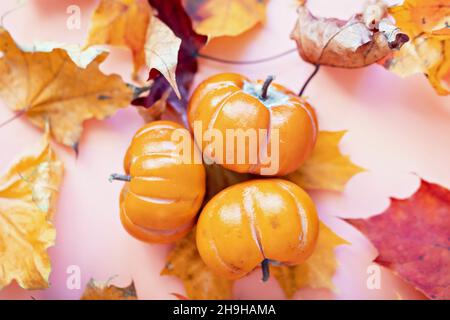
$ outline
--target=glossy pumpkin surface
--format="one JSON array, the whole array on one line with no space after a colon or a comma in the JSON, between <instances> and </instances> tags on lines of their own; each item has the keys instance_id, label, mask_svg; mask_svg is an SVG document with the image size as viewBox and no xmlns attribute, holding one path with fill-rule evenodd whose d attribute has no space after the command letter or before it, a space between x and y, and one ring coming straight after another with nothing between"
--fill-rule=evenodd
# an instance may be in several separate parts
<instances>
[{"instance_id":1,"label":"glossy pumpkin surface","mask_svg":"<svg viewBox=\"0 0 450 320\"><path fill-rule=\"evenodd\" d=\"M181 161L181 156L176 150L178 142L172 138L173 130L180 130L188 135L192 146L192 157L199 152L195 146L188 130L173 121L155 121L144 126L134 136L124 159L124 167L126 174L132 178L125 184L120 198L121 214L121 220L125 228L130 234L139 239L148 242L166 243L176 241L186 234L193 226L205 192L205 171L202 163L196 164L192 161Z\"/></svg>"},{"instance_id":2,"label":"glossy pumpkin surface","mask_svg":"<svg viewBox=\"0 0 450 320\"><path fill-rule=\"evenodd\" d=\"M318 235L319 223L314 203L305 191L291 182L279 179L265 179L245 182L230 187L222 191L209 201L202 211L197 226L196 241L199 252L204 262L217 274L230 279L237 279L248 273L267 259L288 265L298 264L306 260L313 252Z\"/></svg>"},{"instance_id":3,"label":"glossy pumpkin surface","mask_svg":"<svg viewBox=\"0 0 450 320\"><path fill-rule=\"evenodd\" d=\"M285 175L294 171L307 159L313 150L318 132L318 124L314 109L304 100L286 88L278 84L270 84L265 100L261 96L263 81L252 82L242 75L230 73L214 75L202 82L195 90L190 100L188 108L188 118L192 130L195 123L201 123L203 131L210 129L217 129L226 138L226 129L240 129L245 130L252 129L256 132L264 128L268 134L260 139L257 151L257 161L251 161L249 157L250 144L247 139L245 146L246 162L242 163L237 162L238 144L236 141L234 148L227 149L225 142L220 157L212 150L206 148L208 143L194 131L194 136L197 143L202 149L205 155L219 163L228 169L238 172L278 176ZM275 172L267 174L261 170L269 165L264 163L263 156L267 151L270 157L277 157L278 168ZM279 146L276 154L271 155L270 151L273 143L271 136L275 131L277 128ZM224 155L228 153L234 149L234 161L227 162Z\"/></svg>"}]
</instances>

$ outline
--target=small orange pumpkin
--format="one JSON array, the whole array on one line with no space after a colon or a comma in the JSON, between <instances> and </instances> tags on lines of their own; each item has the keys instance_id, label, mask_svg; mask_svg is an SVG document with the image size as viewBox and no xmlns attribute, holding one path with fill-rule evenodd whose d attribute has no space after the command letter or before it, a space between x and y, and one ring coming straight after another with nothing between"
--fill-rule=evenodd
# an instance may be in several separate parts
<instances>
[{"instance_id":1,"label":"small orange pumpkin","mask_svg":"<svg viewBox=\"0 0 450 320\"><path fill-rule=\"evenodd\" d=\"M268 78L264 84L262 81L252 82L241 74L227 73L212 76L201 83L194 91L188 106L188 119L196 141L206 156L228 169L239 172L276 176L285 175L294 171L307 159L313 150L318 132L318 124L314 109L304 100L286 88L278 84L271 84L272 78ZM245 151L237 150L239 144L235 143L233 161L226 161L224 154L230 153L225 144L230 142L224 141L223 151L219 156L212 150L205 148L208 144L193 130L196 122L201 123L203 131L210 129L217 129L225 138L227 129L241 129L245 131L249 129L260 132L260 129L265 129L268 135L263 137L254 157L258 159L251 161L249 153L253 151L249 148L250 142L246 140ZM275 157L279 167L275 171L262 170L270 165L264 162L264 153L270 153L273 142L270 133L278 132L278 153L270 156ZM237 156L239 151L245 152L246 161L239 163Z\"/></svg>"},{"instance_id":2,"label":"small orange pumpkin","mask_svg":"<svg viewBox=\"0 0 450 320\"><path fill-rule=\"evenodd\" d=\"M210 200L201 213L197 224L196 239L198 250L203 261L217 274L230 279L237 279L248 273L261 263L267 269L267 262L274 261L287 265L295 265L304 261L313 253L318 235L319 222L314 203L303 189L291 182L280 179L265 179L263 180L254 180L234 185L223 190Z\"/></svg>"},{"instance_id":3,"label":"small orange pumpkin","mask_svg":"<svg viewBox=\"0 0 450 320\"><path fill-rule=\"evenodd\" d=\"M120 196L120 215L123 226L134 237L146 242L165 243L173 242L181 238L192 229L196 221L196 216L202 203L205 192L205 170L202 163L196 165L194 161L181 161L181 156L177 151L177 142L172 140L172 133L176 130L183 130L190 136L189 131L173 121L156 121L145 125L134 136L124 159L124 168L126 175L112 174L111 179L127 181ZM191 137L192 155L199 152Z\"/></svg>"}]
</instances>

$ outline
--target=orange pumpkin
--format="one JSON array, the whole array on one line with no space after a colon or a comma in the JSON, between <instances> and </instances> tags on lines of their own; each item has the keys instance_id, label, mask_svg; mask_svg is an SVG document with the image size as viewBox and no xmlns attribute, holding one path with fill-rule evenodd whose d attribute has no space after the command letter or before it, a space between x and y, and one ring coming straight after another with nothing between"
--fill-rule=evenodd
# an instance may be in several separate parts
<instances>
[{"instance_id":1,"label":"orange pumpkin","mask_svg":"<svg viewBox=\"0 0 450 320\"><path fill-rule=\"evenodd\" d=\"M124 159L124 168L126 175L113 174L111 179L127 181L122 191L120 199L120 215L123 226L133 236L143 241L161 243L168 243L178 240L191 230L195 223L197 213L201 205L205 192L205 170L202 163L196 164L192 161L181 161L181 155L176 150L178 142L172 140L172 133L176 130L184 131L191 138L192 154L199 153L187 129L174 122L168 121L156 121L145 125L134 136Z\"/></svg>"},{"instance_id":2,"label":"orange pumpkin","mask_svg":"<svg viewBox=\"0 0 450 320\"><path fill-rule=\"evenodd\" d=\"M261 263L272 261L287 265L295 265L304 261L313 253L318 235L319 222L314 203L304 190L291 182L279 179L265 179L249 181L235 185L223 190L210 200L201 213L197 224L196 239L198 250L204 262L217 274L230 279L237 279L248 273Z\"/></svg>"},{"instance_id":3,"label":"orange pumpkin","mask_svg":"<svg viewBox=\"0 0 450 320\"><path fill-rule=\"evenodd\" d=\"M276 176L285 175L294 171L308 158L314 147L318 131L318 124L314 109L303 99L281 85L270 83L273 78L268 78L264 84L260 81L252 82L242 75L231 73L225 73L213 76L202 82L193 93L188 106L188 119L196 141L206 156L228 169L239 172ZM245 140L244 150L238 150L239 146L237 142L227 150L226 144L230 141L225 141L220 156L216 152L207 148L208 143L194 129L196 123L202 125L202 130L217 129L225 138L227 129L234 129L235 134L239 128L245 131L252 129L255 133L264 128L268 134L260 138L258 147L251 149L249 140ZM274 170L261 170L270 166L263 158L266 153L278 162L278 168ZM278 132L277 142L279 143L278 153L273 144L275 130ZM244 152L246 156L244 163L238 161L238 151ZM254 157L255 161L250 159L250 153L256 150ZM233 161L226 161L226 153ZM230 150L234 150L234 156L229 156ZM273 146L275 154L269 154Z\"/></svg>"}]
</instances>

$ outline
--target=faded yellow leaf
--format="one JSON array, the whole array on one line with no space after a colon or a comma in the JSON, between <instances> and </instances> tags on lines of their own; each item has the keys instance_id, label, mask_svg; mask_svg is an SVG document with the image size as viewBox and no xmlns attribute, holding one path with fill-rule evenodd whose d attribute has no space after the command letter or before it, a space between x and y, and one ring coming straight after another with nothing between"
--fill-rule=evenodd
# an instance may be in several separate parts
<instances>
[{"instance_id":1,"label":"faded yellow leaf","mask_svg":"<svg viewBox=\"0 0 450 320\"><path fill-rule=\"evenodd\" d=\"M119 287L109 284L109 280L105 283L94 281L96 280L91 279L88 283L80 300L137 300L137 295L134 283L133 281L129 286L123 288Z\"/></svg>"},{"instance_id":2,"label":"faded yellow leaf","mask_svg":"<svg viewBox=\"0 0 450 320\"><path fill-rule=\"evenodd\" d=\"M197 250L195 238L195 230L190 232L187 236L176 243L175 247L170 253L167 259L166 265L161 274L175 276L182 280L185 288L188 299L212 299L216 300L232 298L232 293L233 281L228 280L221 277L217 276L211 271L207 267L202 260Z\"/></svg>"},{"instance_id":3,"label":"faded yellow leaf","mask_svg":"<svg viewBox=\"0 0 450 320\"><path fill-rule=\"evenodd\" d=\"M265 22L266 8L267 0L182 0L187 12L192 19L195 31L200 34L207 35L210 39L222 36L236 36L248 30L257 24Z\"/></svg>"},{"instance_id":4,"label":"faded yellow leaf","mask_svg":"<svg viewBox=\"0 0 450 320\"><path fill-rule=\"evenodd\" d=\"M147 0L101 0L91 19L92 23L89 33L89 37L87 43L88 46L96 44L104 44L122 47L126 47L130 49L133 57L135 75L145 63L144 48L149 23L152 18L152 10Z\"/></svg>"},{"instance_id":5,"label":"faded yellow leaf","mask_svg":"<svg viewBox=\"0 0 450 320\"><path fill-rule=\"evenodd\" d=\"M424 73L427 77L431 84L440 95L448 95L450 90L450 7L447 0L406 0L403 5L392 7L389 11L395 19L398 27L408 34L411 40L390 58L386 60L384 64L387 69L403 77L419 73Z\"/></svg>"},{"instance_id":6,"label":"faded yellow leaf","mask_svg":"<svg viewBox=\"0 0 450 320\"><path fill-rule=\"evenodd\" d=\"M348 156L342 155L339 149L339 143L346 131L320 131L316 145L310 158L296 171L286 177L288 179L304 188L313 190L318 189L339 191L343 190L348 180L358 173L364 171L364 169L352 163Z\"/></svg>"},{"instance_id":7,"label":"faded yellow leaf","mask_svg":"<svg viewBox=\"0 0 450 320\"><path fill-rule=\"evenodd\" d=\"M393 15L398 26L405 27L405 30L413 35L417 35L423 32L430 33L445 28L449 28L450 22L450 6L447 0L405 0L402 5L396 6L389 8L389 12Z\"/></svg>"},{"instance_id":8,"label":"faded yellow leaf","mask_svg":"<svg viewBox=\"0 0 450 320\"><path fill-rule=\"evenodd\" d=\"M147 65L150 69L158 69L167 80L174 90L179 99L181 99L181 97L176 80L176 71L178 59L178 52L182 41L175 35L169 27L156 17L152 17L151 21L148 27L147 37L144 49L145 51L145 57Z\"/></svg>"},{"instance_id":9,"label":"faded yellow leaf","mask_svg":"<svg viewBox=\"0 0 450 320\"><path fill-rule=\"evenodd\" d=\"M25 51L18 47L6 29L0 28L0 50L2 54L0 61L0 96L12 110L25 113L31 122L42 129L48 121L52 136L59 142L76 149L82 132L84 121L91 118L103 119L113 114L120 108L127 106L132 98L132 91L122 80L119 75L105 75L99 69L99 65L107 56L106 52L91 51L77 53L59 48L53 48L43 51Z\"/></svg>"},{"instance_id":10,"label":"faded yellow leaf","mask_svg":"<svg viewBox=\"0 0 450 320\"><path fill-rule=\"evenodd\" d=\"M63 172L63 165L57 158L49 143L49 135L47 132L37 149L31 154L23 157L11 167L6 175L0 178L0 289L8 285L14 280L24 289L42 289L48 287L48 281L51 268L50 260L46 251L49 247L54 245L56 232L51 222L54 206Z\"/></svg>"},{"instance_id":11,"label":"faded yellow leaf","mask_svg":"<svg viewBox=\"0 0 450 320\"><path fill-rule=\"evenodd\" d=\"M322 222L320 224L319 236L316 248L310 258L305 262L296 266L271 266L271 272L277 280L288 298L292 298L299 289L307 287L315 289L324 288L334 290L334 286L332 280L338 265L335 256L334 250L338 245L350 244L338 236Z\"/></svg>"}]
</instances>

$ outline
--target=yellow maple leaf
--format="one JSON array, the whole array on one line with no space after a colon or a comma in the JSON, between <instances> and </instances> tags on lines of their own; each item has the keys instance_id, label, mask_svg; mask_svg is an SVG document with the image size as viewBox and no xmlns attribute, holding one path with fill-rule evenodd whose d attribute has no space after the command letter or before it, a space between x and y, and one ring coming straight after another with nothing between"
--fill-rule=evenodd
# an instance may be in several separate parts
<instances>
[{"instance_id":1,"label":"yellow maple leaf","mask_svg":"<svg viewBox=\"0 0 450 320\"><path fill-rule=\"evenodd\" d=\"M343 190L347 181L357 173L364 171L364 169L352 163L348 156L342 155L339 149L339 143L346 131L339 131L335 132L327 131L320 131L316 145L310 158L296 171L286 177L288 179L304 188L313 190L318 189L339 191Z\"/></svg>"},{"instance_id":2,"label":"yellow maple leaf","mask_svg":"<svg viewBox=\"0 0 450 320\"><path fill-rule=\"evenodd\" d=\"M304 263L294 266L271 266L271 272L277 280L288 298L292 298L299 289L307 287L315 289L324 288L334 290L334 286L332 280L338 265L335 257L334 250L338 245L350 244L338 236L321 221L320 225L318 242L313 254Z\"/></svg>"},{"instance_id":3,"label":"yellow maple leaf","mask_svg":"<svg viewBox=\"0 0 450 320\"><path fill-rule=\"evenodd\" d=\"M33 153L23 157L11 167L8 173L0 179L0 289L8 285L15 279L21 287L27 289L41 289L48 287L48 280L51 269L50 260L46 250L54 244L56 232L51 222L54 206L63 172L63 165L57 158L49 143L49 135L47 131L37 150Z\"/></svg>"},{"instance_id":4,"label":"yellow maple leaf","mask_svg":"<svg viewBox=\"0 0 450 320\"><path fill-rule=\"evenodd\" d=\"M96 44L105 44L122 47L126 47L130 49L132 54L134 65L134 73L136 74L145 63L144 46L146 40L147 30L149 23L152 18L152 10L147 0L101 0L91 19L92 23L87 42L88 46Z\"/></svg>"},{"instance_id":5,"label":"yellow maple leaf","mask_svg":"<svg viewBox=\"0 0 450 320\"><path fill-rule=\"evenodd\" d=\"M417 35L423 32L429 33L446 28L450 25L450 5L448 4L448 0L405 0L402 5L396 6L389 8L389 11L394 17L398 26L405 30L412 35Z\"/></svg>"},{"instance_id":6,"label":"yellow maple leaf","mask_svg":"<svg viewBox=\"0 0 450 320\"><path fill-rule=\"evenodd\" d=\"M132 95L132 91L122 80L119 75L105 75L99 69L99 65L108 55L104 52L90 50L83 53L70 52L60 48L49 48L39 51L25 51L18 47L8 32L0 27L0 50L3 54L0 60L0 96L12 110L25 114L31 122L42 129L48 121L52 136L59 142L76 149L82 132L84 121L91 118L103 119L115 113L118 109L129 105Z\"/></svg>"},{"instance_id":7,"label":"yellow maple leaf","mask_svg":"<svg viewBox=\"0 0 450 320\"><path fill-rule=\"evenodd\" d=\"M222 36L236 36L248 30L257 24L265 22L266 6L268 0L183 0L184 7L192 20L195 31L200 34L207 35L210 39Z\"/></svg>"},{"instance_id":8,"label":"yellow maple leaf","mask_svg":"<svg viewBox=\"0 0 450 320\"><path fill-rule=\"evenodd\" d=\"M91 279L86 286L86 287L80 300L137 300L137 295L134 283L133 281L129 286L123 288L119 287L109 284L109 280L105 283L99 282Z\"/></svg>"},{"instance_id":9,"label":"yellow maple leaf","mask_svg":"<svg viewBox=\"0 0 450 320\"><path fill-rule=\"evenodd\" d=\"M190 232L187 236L176 243L175 247L170 253L167 259L166 265L161 274L175 276L182 280L186 291L188 299L232 299L232 293L233 281L231 281L215 275L212 271L209 270L202 260L197 250L195 238L195 230Z\"/></svg>"},{"instance_id":10,"label":"yellow maple leaf","mask_svg":"<svg viewBox=\"0 0 450 320\"><path fill-rule=\"evenodd\" d=\"M410 42L404 45L401 50L393 54L391 58L385 61L385 67L391 71L403 77L419 73L424 73L439 95L448 95L450 91L449 81L450 77L450 7L447 0L407 0L401 5L390 8L389 11L396 21L397 26L411 38Z\"/></svg>"}]
</instances>

